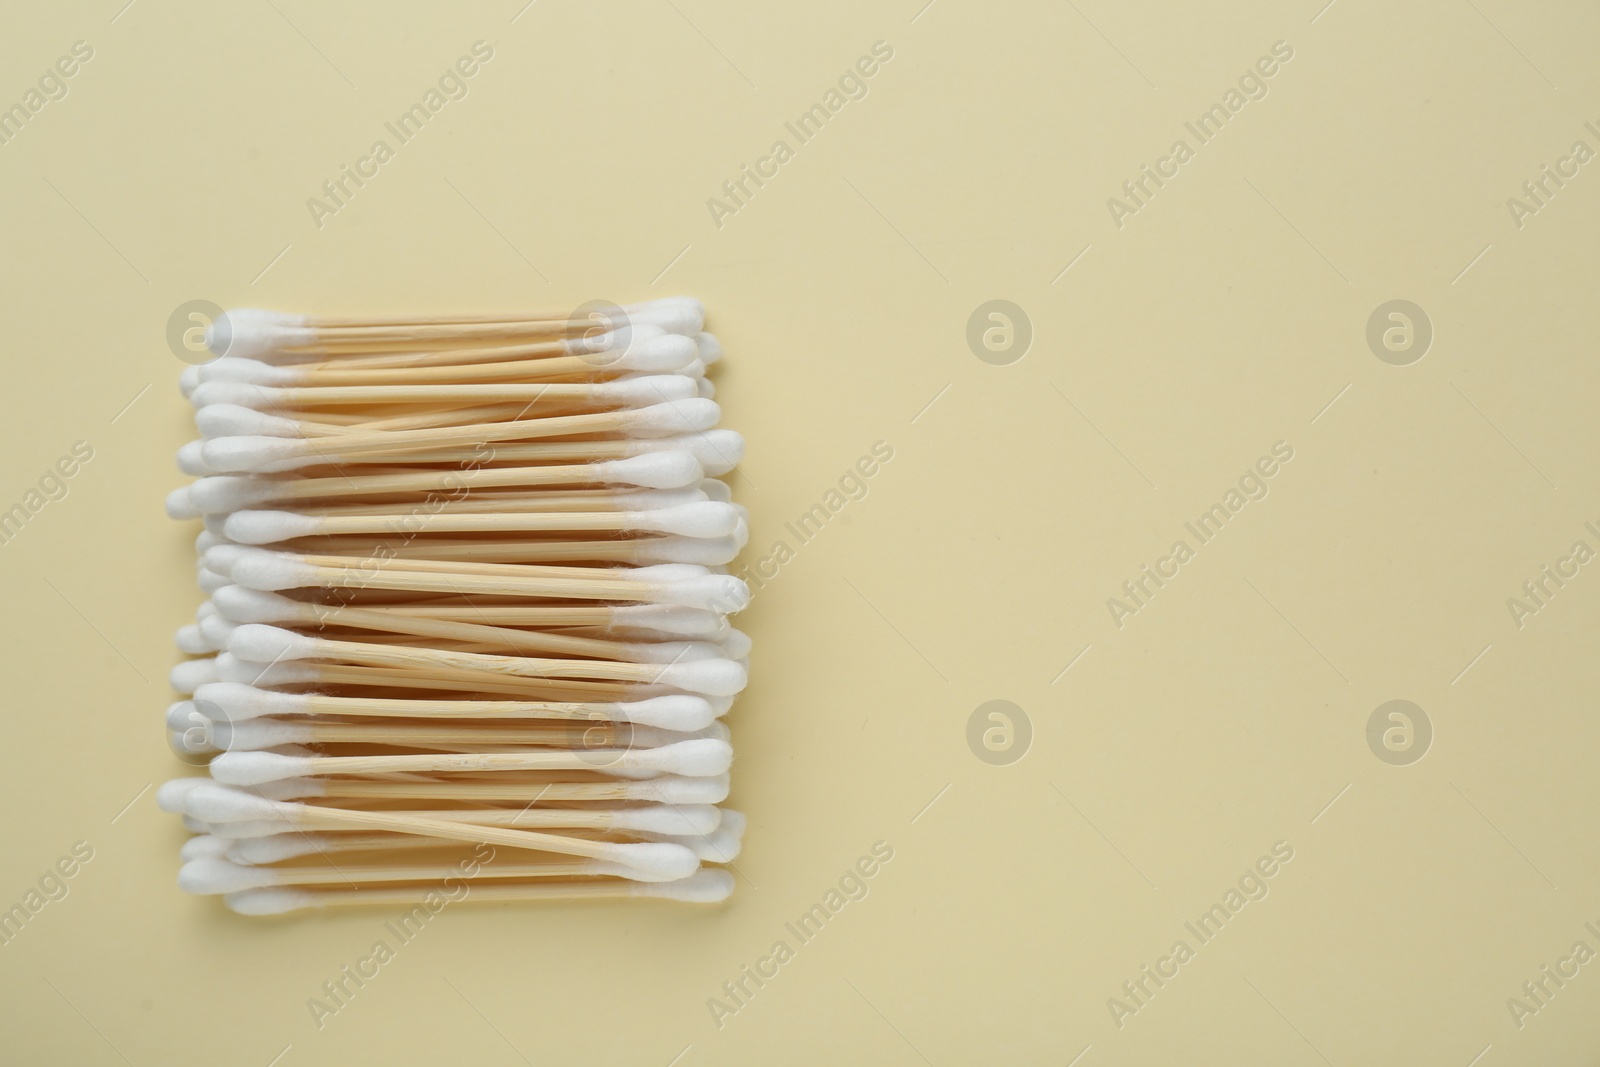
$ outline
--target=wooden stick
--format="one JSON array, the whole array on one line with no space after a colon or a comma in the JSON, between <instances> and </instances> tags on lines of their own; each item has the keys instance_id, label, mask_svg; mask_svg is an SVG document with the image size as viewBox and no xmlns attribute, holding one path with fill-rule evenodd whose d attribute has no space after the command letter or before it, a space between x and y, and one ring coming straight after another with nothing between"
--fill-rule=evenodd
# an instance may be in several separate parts
<instances>
[{"instance_id":1,"label":"wooden stick","mask_svg":"<svg viewBox=\"0 0 1600 1067\"><path fill-rule=\"evenodd\" d=\"M339 588L353 584L359 587L423 592L454 593L461 596L488 595L658 603L670 599L671 591L664 583L594 579L493 577L473 574L401 569L384 566L371 568L375 573L358 573L342 568L311 564L316 582L322 588Z\"/></svg>"},{"instance_id":2,"label":"wooden stick","mask_svg":"<svg viewBox=\"0 0 1600 1067\"><path fill-rule=\"evenodd\" d=\"M295 805L286 817L291 823L310 829L385 829L409 834L537 851L627 863L628 852L611 843L481 823L419 817L415 815L321 807L310 805Z\"/></svg>"},{"instance_id":3,"label":"wooden stick","mask_svg":"<svg viewBox=\"0 0 1600 1067\"><path fill-rule=\"evenodd\" d=\"M473 887L463 899L483 903L610 899L659 895L648 892L650 883L635 883L621 878L588 882L526 883L494 883ZM297 907L311 908L388 904L414 904L422 902L430 890L425 887L384 887L340 890L295 890Z\"/></svg>"},{"instance_id":4,"label":"wooden stick","mask_svg":"<svg viewBox=\"0 0 1600 1067\"><path fill-rule=\"evenodd\" d=\"M263 867L258 870L272 873L275 886L315 886L424 881L442 881L446 876L463 877L458 869L448 866L415 864L390 866L327 866ZM475 886L481 881L498 882L513 880L612 876L615 869L590 861L575 860L538 863L481 865L471 879Z\"/></svg>"},{"instance_id":5,"label":"wooden stick","mask_svg":"<svg viewBox=\"0 0 1600 1067\"><path fill-rule=\"evenodd\" d=\"M636 531L653 532L645 523L653 521L649 512L626 511L558 512L456 512L445 509L433 510L417 515L420 505L407 511L392 510L377 514L353 514L307 515L318 520L318 530L308 536L335 536L347 534L378 534L393 532L396 516L409 516L429 530L443 533L514 532L522 533L579 531L620 532Z\"/></svg>"},{"instance_id":6,"label":"wooden stick","mask_svg":"<svg viewBox=\"0 0 1600 1067\"><path fill-rule=\"evenodd\" d=\"M455 621L433 617L430 613L409 615L388 610L303 604L295 613L294 621L302 624L324 626L331 625L471 642L490 648L507 648L609 659L639 660L639 653L622 642L573 637L541 631L522 630L467 621ZM609 619L610 609L599 609L593 613Z\"/></svg>"},{"instance_id":7,"label":"wooden stick","mask_svg":"<svg viewBox=\"0 0 1600 1067\"><path fill-rule=\"evenodd\" d=\"M359 775L400 771L424 771L432 773L449 773L497 771L602 770L627 754L627 750L595 749L581 752L566 751L498 752L463 754L437 753L393 755L347 756L303 756L305 767L302 776Z\"/></svg>"},{"instance_id":8,"label":"wooden stick","mask_svg":"<svg viewBox=\"0 0 1600 1067\"><path fill-rule=\"evenodd\" d=\"M400 718L468 719L497 720L501 719L570 720L595 721L594 716L611 717L614 713L613 704L603 702L449 700L330 696L319 694L303 696L305 713L314 715L373 716Z\"/></svg>"},{"instance_id":9,"label":"wooden stick","mask_svg":"<svg viewBox=\"0 0 1600 1067\"><path fill-rule=\"evenodd\" d=\"M597 379L607 374L607 354L568 355L564 345L546 343L497 349L481 349L376 360L355 367L348 361L300 365L294 368L300 378L294 385L304 387L352 387L390 383L410 385L513 381L530 382L571 378ZM546 358L522 358L547 354Z\"/></svg>"},{"instance_id":10,"label":"wooden stick","mask_svg":"<svg viewBox=\"0 0 1600 1067\"><path fill-rule=\"evenodd\" d=\"M656 694L654 687L633 687L607 682L584 682L492 677L482 672L401 671L332 664L310 664L316 684L353 686L367 688L416 689L510 696L533 700L545 699L558 702L623 701Z\"/></svg>"},{"instance_id":11,"label":"wooden stick","mask_svg":"<svg viewBox=\"0 0 1600 1067\"><path fill-rule=\"evenodd\" d=\"M423 647L391 646L369 642L338 641L303 635L303 640L310 642L311 658L338 660L353 665L462 672L486 672L499 676L562 679L589 679L603 681L655 684L671 665L602 660L576 660L461 653Z\"/></svg>"},{"instance_id":12,"label":"wooden stick","mask_svg":"<svg viewBox=\"0 0 1600 1067\"><path fill-rule=\"evenodd\" d=\"M530 406L563 402L621 407L621 401L607 399L605 393L592 383L498 383L492 384L414 384L327 386L290 386L277 388L273 395L279 406L289 409L400 403L522 403Z\"/></svg>"},{"instance_id":13,"label":"wooden stick","mask_svg":"<svg viewBox=\"0 0 1600 1067\"><path fill-rule=\"evenodd\" d=\"M406 543L395 545L385 544L385 551L392 553L389 562L408 560L443 562L487 562L529 564L576 561L630 564L647 560L654 537L583 541L561 540L544 541L447 538L422 535ZM375 541L348 538L308 539L318 548L339 550L348 558L368 558L378 545Z\"/></svg>"},{"instance_id":14,"label":"wooden stick","mask_svg":"<svg viewBox=\"0 0 1600 1067\"><path fill-rule=\"evenodd\" d=\"M582 727L532 726L517 727L493 726L395 725L389 724L312 722L305 725L310 734L308 743L376 744L409 747L434 747L459 744L484 745L521 745L591 749L629 747L638 740L631 724L608 719L597 719Z\"/></svg>"},{"instance_id":15,"label":"wooden stick","mask_svg":"<svg viewBox=\"0 0 1600 1067\"><path fill-rule=\"evenodd\" d=\"M443 780L420 784L334 778L327 780L323 796L329 798L347 797L368 799L461 800L465 801L586 802L627 800L638 797L637 783L617 781L574 783L544 783L520 781L476 781Z\"/></svg>"}]
</instances>

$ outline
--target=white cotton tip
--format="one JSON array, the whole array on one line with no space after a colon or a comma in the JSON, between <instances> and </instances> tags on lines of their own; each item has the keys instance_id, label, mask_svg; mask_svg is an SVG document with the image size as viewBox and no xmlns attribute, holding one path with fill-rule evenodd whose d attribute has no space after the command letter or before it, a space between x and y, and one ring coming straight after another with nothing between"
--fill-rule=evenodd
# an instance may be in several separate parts
<instances>
[{"instance_id":1,"label":"white cotton tip","mask_svg":"<svg viewBox=\"0 0 1600 1067\"><path fill-rule=\"evenodd\" d=\"M262 550L247 546L242 546L224 538L206 550L201 557L201 565L217 573L229 574L238 561Z\"/></svg>"},{"instance_id":2,"label":"white cotton tip","mask_svg":"<svg viewBox=\"0 0 1600 1067\"><path fill-rule=\"evenodd\" d=\"M662 666L657 677L658 682L691 692L712 695L732 695L741 692L748 683L747 669L735 661L721 658L687 662L670 663Z\"/></svg>"},{"instance_id":3,"label":"white cotton tip","mask_svg":"<svg viewBox=\"0 0 1600 1067\"><path fill-rule=\"evenodd\" d=\"M736 558L740 549L733 536L709 539L668 536L648 540L636 550L636 557L645 562L680 562L713 565L725 564Z\"/></svg>"},{"instance_id":4,"label":"white cotton tip","mask_svg":"<svg viewBox=\"0 0 1600 1067\"><path fill-rule=\"evenodd\" d=\"M301 777L263 783L249 788L251 792L274 801L292 801L307 797L326 796L326 785L318 779ZM312 751L297 745L285 745L276 750L280 754L304 755Z\"/></svg>"},{"instance_id":5,"label":"white cotton tip","mask_svg":"<svg viewBox=\"0 0 1600 1067\"><path fill-rule=\"evenodd\" d=\"M183 486L170 491L165 498L165 510L168 517L175 520L188 520L200 517L202 512L190 498L190 486Z\"/></svg>"},{"instance_id":6,"label":"white cotton tip","mask_svg":"<svg viewBox=\"0 0 1600 1067\"><path fill-rule=\"evenodd\" d=\"M613 626L647 629L689 637L709 637L723 633L726 624L716 612L669 604L620 605L611 609Z\"/></svg>"},{"instance_id":7,"label":"white cotton tip","mask_svg":"<svg viewBox=\"0 0 1600 1067\"><path fill-rule=\"evenodd\" d=\"M202 834L190 838L180 849L180 858L185 861L204 859L224 858L233 842L228 838L207 834Z\"/></svg>"},{"instance_id":8,"label":"white cotton tip","mask_svg":"<svg viewBox=\"0 0 1600 1067\"><path fill-rule=\"evenodd\" d=\"M302 722L284 722L262 719L254 719L237 722L216 722L212 729L214 741L221 750L234 752L257 751L274 748L287 744L294 744L311 741L313 732L311 726Z\"/></svg>"},{"instance_id":9,"label":"white cotton tip","mask_svg":"<svg viewBox=\"0 0 1600 1067\"><path fill-rule=\"evenodd\" d=\"M275 885L280 877L277 872L261 868L236 865L222 858L201 858L187 861L178 872L178 886L187 893L202 895L218 895Z\"/></svg>"},{"instance_id":10,"label":"white cotton tip","mask_svg":"<svg viewBox=\"0 0 1600 1067\"><path fill-rule=\"evenodd\" d=\"M295 621L306 605L274 593L231 585L214 592L211 603L224 619L237 624L252 623L272 624Z\"/></svg>"},{"instance_id":11,"label":"white cotton tip","mask_svg":"<svg viewBox=\"0 0 1600 1067\"><path fill-rule=\"evenodd\" d=\"M212 438L201 445L201 459L208 469L203 473L249 473L291 469L337 458L315 451L314 443L300 439L252 435Z\"/></svg>"},{"instance_id":12,"label":"white cotton tip","mask_svg":"<svg viewBox=\"0 0 1600 1067\"><path fill-rule=\"evenodd\" d=\"M201 409L211 405L224 405L248 408L280 408L286 405L281 391L273 387L226 381L203 381L194 391L190 398L191 404Z\"/></svg>"},{"instance_id":13,"label":"white cotton tip","mask_svg":"<svg viewBox=\"0 0 1600 1067\"><path fill-rule=\"evenodd\" d=\"M697 357L676 372L677 374L693 379L698 390L705 379L706 365Z\"/></svg>"},{"instance_id":14,"label":"white cotton tip","mask_svg":"<svg viewBox=\"0 0 1600 1067\"><path fill-rule=\"evenodd\" d=\"M212 824L223 824L247 820L280 819L287 806L243 790L229 788L214 783L193 787L184 795L184 810L189 816ZM244 760L261 758L268 754L240 754L238 758Z\"/></svg>"},{"instance_id":15,"label":"white cotton tip","mask_svg":"<svg viewBox=\"0 0 1600 1067\"><path fill-rule=\"evenodd\" d=\"M212 593L223 586L230 584L231 580L227 575L220 574L202 566L197 572L197 583L200 589L208 594Z\"/></svg>"},{"instance_id":16,"label":"white cotton tip","mask_svg":"<svg viewBox=\"0 0 1600 1067\"><path fill-rule=\"evenodd\" d=\"M312 535L319 531L322 525L319 519L289 511L248 510L236 512L228 516L223 531L228 538L241 544L254 545L267 544Z\"/></svg>"},{"instance_id":17,"label":"white cotton tip","mask_svg":"<svg viewBox=\"0 0 1600 1067\"><path fill-rule=\"evenodd\" d=\"M697 378L697 395L702 398L707 399L714 400L716 395L716 388L714 383L710 379L703 377Z\"/></svg>"},{"instance_id":18,"label":"white cotton tip","mask_svg":"<svg viewBox=\"0 0 1600 1067\"><path fill-rule=\"evenodd\" d=\"M626 654L619 657L635 662L665 664L727 658L721 645L708 641L666 641L662 642L628 642L622 651Z\"/></svg>"},{"instance_id":19,"label":"white cotton tip","mask_svg":"<svg viewBox=\"0 0 1600 1067\"><path fill-rule=\"evenodd\" d=\"M279 483L241 476L221 475L200 478L188 487L190 501L197 510L204 514L220 514L254 506L272 500L282 487Z\"/></svg>"},{"instance_id":20,"label":"white cotton tip","mask_svg":"<svg viewBox=\"0 0 1600 1067\"><path fill-rule=\"evenodd\" d=\"M189 476L200 476L216 472L203 459L203 441L188 441L178 449L176 456L178 469Z\"/></svg>"},{"instance_id":21,"label":"white cotton tip","mask_svg":"<svg viewBox=\"0 0 1600 1067\"><path fill-rule=\"evenodd\" d=\"M253 435L280 438L298 438L304 436L296 421L272 415L233 403L214 402L199 409L195 415L195 423L205 441L226 437ZM211 387L203 385L202 390Z\"/></svg>"},{"instance_id":22,"label":"white cotton tip","mask_svg":"<svg viewBox=\"0 0 1600 1067\"><path fill-rule=\"evenodd\" d=\"M588 332L566 339L562 343L567 355L582 357L607 357L591 359L593 363L603 366L631 347L664 335L665 331L654 325L635 326L624 316L623 323L619 328L598 332Z\"/></svg>"},{"instance_id":23,"label":"white cotton tip","mask_svg":"<svg viewBox=\"0 0 1600 1067\"><path fill-rule=\"evenodd\" d=\"M225 537L203 530L196 536L195 545L195 552L202 557L206 551L217 545L228 543Z\"/></svg>"},{"instance_id":24,"label":"white cotton tip","mask_svg":"<svg viewBox=\"0 0 1600 1067\"><path fill-rule=\"evenodd\" d=\"M170 706L166 715L169 744L175 753L181 756L200 755L220 751L212 736L213 722L194 709L192 702L182 702Z\"/></svg>"},{"instance_id":25,"label":"white cotton tip","mask_svg":"<svg viewBox=\"0 0 1600 1067\"><path fill-rule=\"evenodd\" d=\"M582 356L598 370L607 372L660 373L676 372L696 358L698 352L692 340L678 335L664 334L657 328L646 326L634 327L624 349L615 344L606 349L584 352Z\"/></svg>"},{"instance_id":26,"label":"white cotton tip","mask_svg":"<svg viewBox=\"0 0 1600 1067\"><path fill-rule=\"evenodd\" d=\"M704 323L704 308L700 301L691 297L670 297L623 307L631 322L638 325L654 325L668 332L693 337L702 330Z\"/></svg>"},{"instance_id":27,"label":"white cotton tip","mask_svg":"<svg viewBox=\"0 0 1600 1067\"><path fill-rule=\"evenodd\" d=\"M691 848L704 863L728 863L736 859L742 849L742 843L739 836L721 827L709 834L682 838L680 842Z\"/></svg>"},{"instance_id":28,"label":"white cotton tip","mask_svg":"<svg viewBox=\"0 0 1600 1067\"><path fill-rule=\"evenodd\" d=\"M321 852L332 843L327 835L315 833L296 832L256 838L242 839L229 842L224 856L235 863L247 865L266 865Z\"/></svg>"},{"instance_id":29,"label":"white cotton tip","mask_svg":"<svg viewBox=\"0 0 1600 1067\"><path fill-rule=\"evenodd\" d=\"M226 785L249 786L310 774L315 770L316 764L311 758L284 755L267 751L242 752L224 752L215 758L210 765L211 776L218 782ZM190 808L191 812L202 818L214 818L204 812ZM262 817L242 815L238 818Z\"/></svg>"},{"instance_id":30,"label":"white cotton tip","mask_svg":"<svg viewBox=\"0 0 1600 1067\"><path fill-rule=\"evenodd\" d=\"M181 731L196 725L203 725L207 720L197 710L193 700L185 700L170 703L164 715L165 724L170 731Z\"/></svg>"},{"instance_id":31,"label":"white cotton tip","mask_svg":"<svg viewBox=\"0 0 1600 1067\"><path fill-rule=\"evenodd\" d=\"M721 811L712 805L656 805L643 807L612 809L612 816L618 828L635 831L686 836L710 833L720 825Z\"/></svg>"},{"instance_id":32,"label":"white cotton tip","mask_svg":"<svg viewBox=\"0 0 1600 1067\"><path fill-rule=\"evenodd\" d=\"M609 576L624 580L643 582L675 582L703 576L710 573L706 567L692 564L656 564L652 565L610 569Z\"/></svg>"},{"instance_id":33,"label":"white cotton tip","mask_svg":"<svg viewBox=\"0 0 1600 1067\"><path fill-rule=\"evenodd\" d=\"M213 754L220 750L211 741L206 729L191 727L183 731L167 730L166 737L169 749L175 756L191 762L197 757Z\"/></svg>"},{"instance_id":34,"label":"white cotton tip","mask_svg":"<svg viewBox=\"0 0 1600 1067\"><path fill-rule=\"evenodd\" d=\"M682 446L693 453L701 463L707 475L718 478L732 471L743 460L745 447L744 439L737 431L721 428L690 435L682 439Z\"/></svg>"},{"instance_id":35,"label":"white cotton tip","mask_svg":"<svg viewBox=\"0 0 1600 1067\"><path fill-rule=\"evenodd\" d=\"M159 810L170 813L184 813L187 809L186 798L195 788L213 786L214 782L208 777L200 776L175 779L165 782L157 789L156 802Z\"/></svg>"},{"instance_id":36,"label":"white cotton tip","mask_svg":"<svg viewBox=\"0 0 1600 1067\"><path fill-rule=\"evenodd\" d=\"M696 336L697 357L707 366L714 365L722 359L723 351L721 344L715 336L703 331Z\"/></svg>"},{"instance_id":37,"label":"white cotton tip","mask_svg":"<svg viewBox=\"0 0 1600 1067\"><path fill-rule=\"evenodd\" d=\"M722 502L732 502L732 491L730 486L725 482L717 478L706 478L698 483L698 487L709 499ZM197 504L204 505L197 499Z\"/></svg>"},{"instance_id":38,"label":"white cotton tip","mask_svg":"<svg viewBox=\"0 0 1600 1067\"><path fill-rule=\"evenodd\" d=\"M212 682L198 688L193 695L196 708L214 710L212 718L237 723L265 716L296 715L306 714L308 699L305 695L274 692L235 682Z\"/></svg>"},{"instance_id":39,"label":"white cotton tip","mask_svg":"<svg viewBox=\"0 0 1600 1067\"><path fill-rule=\"evenodd\" d=\"M616 765L604 769L609 773L630 775L641 772L674 774L692 777L717 776L728 771L732 760L732 747L724 741L709 739L695 739L683 741L653 749L631 750L621 755ZM215 777L215 761L212 773Z\"/></svg>"},{"instance_id":40,"label":"white cotton tip","mask_svg":"<svg viewBox=\"0 0 1600 1067\"><path fill-rule=\"evenodd\" d=\"M714 538L733 534L740 517L731 504L709 501L705 501L650 511L634 512L629 515L630 526L634 529L699 538Z\"/></svg>"},{"instance_id":41,"label":"white cotton tip","mask_svg":"<svg viewBox=\"0 0 1600 1067\"><path fill-rule=\"evenodd\" d=\"M729 789L730 780L727 774L701 777L663 776L635 782L630 788L630 797L662 804L717 804L726 799Z\"/></svg>"},{"instance_id":42,"label":"white cotton tip","mask_svg":"<svg viewBox=\"0 0 1600 1067\"><path fill-rule=\"evenodd\" d=\"M318 654L319 640L278 627L262 624L242 624L233 631L228 644L229 653L242 659L267 663L312 658Z\"/></svg>"},{"instance_id":43,"label":"white cotton tip","mask_svg":"<svg viewBox=\"0 0 1600 1067\"><path fill-rule=\"evenodd\" d=\"M231 635L238 625L229 620L217 615L212 615L200 621L197 625L200 635L212 648L219 650L227 648Z\"/></svg>"},{"instance_id":44,"label":"white cotton tip","mask_svg":"<svg viewBox=\"0 0 1600 1067\"><path fill-rule=\"evenodd\" d=\"M205 337L207 347L217 355L252 358L285 348L306 346L315 343L316 333L303 325L305 320L302 316L257 309L242 308L229 310L206 328Z\"/></svg>"},{"instance_id":45,"label":"white cotton tip","mask_svg":"<svg viewBox=\"0 0 1600 1067\"><path fill-rule=\"evenodd\" d=\"M220 647L206 639L197 624L191 624L180 627L175 633L175 643L179 650L188 655L202 655L217 651Z\"/></svg>"},{"instance_id":46,"label":"white cotton tip","mask_svg":"<svg viewBox=\"0 0 1600 1067\"><path fill-rule=\"evenodd\" d=\"M703 478L703 469L697 459L688 451L661 451L619 460L597 462L592 465L593 481L638 486L657 489L674 489L699 486Z\"/></svg>"},{"instance_id":47,"label":"white cotton tip","mask_svg":"<svg viewBox=\"0 0 1600 1067\"><path fill-rule=\"evenodd\" d=\"M227 573L233 579L233 583L249 589L269 591L317 586L321 584L316 568L303 562L293 554L272 552L256 549L245 549L233 561Z\"/></svg>"},{"instance_id":48,"label":"white cotton tip","mask_svg":"<svg viewBox=\"0 0 1600 1067\"><path fill-rule=\"evenodd\" d=\"M731 834L737 839L742 839L747 825L747 816L742 812L728 808L723 808L719 830Z\"/></svg>"},{"instance_id":49,"label":"white cotton tip","mask_svg":"<svg viewBox=\"0 0 1600 1067\"><path fill-rule=\"evenodd\" d=\"M225 895L222 902L236 914L255 916L277 915L322 905L318 895L313 892L285 887L269 887L242 891Z\"/></svg>"},{"instance_id":50,"label":"white cotton tip","mask_svg":"<svg viewBox=\"0 0 1600 1067\"><path fill-rule=\"evenodd\" d=\"M317 665L310 663L255 661L241 658L225 652L216 657L216 681L236 683L265 687L311 683L319 680L319 671Z\"/></svg>"},{"instance_id":51,"label":"white cotton tip","mask_svg":"<svg viewBox=\"0 0 1600 1067\"><path fill-rule=\"evenodd\" d=\"M618 717L624 721L669 730L685 732L702 728L716 720L710 705L704 698L686 694L653 697L642 700L614 705Z\"/></svg>"},{"instance_id":52,"label":"white cotton tip","mask_svg":"<svg viewBox=\"0 0 1600 1067\"><path fill-rule=\"evenodd\" d=\"M217 666L215 658L191 660L177 664L169 671L169 682L173 690L181 694L191 694L201 685L217 680Z\"/></svg>"},{"instance_id":53,"label":"white cotton tip","mask_svg":"<svg viewBox=\"0 0 1600 1067\"><path fill-rule=\"evenodd\" d=\"M727 725L720 721L716 721L703 728L688 735L689 737L699 739L713 739L731 743L731 731Z\"/></svg>"},{"instance_id":54,"label":"white cotton tip","mask_svg":"<svg viewBox=\"0 0 1600 1067\"><path fill-rule=\"evenodd\" d=\"M625 429L631 435L651 438L692 434L711 429L720 417L720 410L714 402L695 397L668 402L628 410L622 413ZM208 452L205 460L212 462Z\"/></svg>"},{"instance_id":55,"label":"white cotton tip","mask_svg":"<svg viewBox=\"0 0 1600 1067\"><path fill-rule=\"evenodd\" d=\"M721 903L731 897L734 887L734 877L725 870L714 868L701 869L678 881L640 884L634 890L635 895L663 898L681 902L705 904Z\"/></svg>"},{"instance_id":56,"label":"white cotton tip","mask_svg":"<svg viewBox=\"0 0 1600 1067\"><path fill-rule=\"evenodd\" d=\"M648 375L624 377L590 386L590 395L598 403L633 408L684 400L698 395L694 379L683 375L667 374L650 374Z\"/></svg>"},{"instance_id":57,"label":"white cotton tip","mask_svg":"<svg viewBox=\"0 0 1600 1067\"><path fill-rule=\"evenodd\" d=\"M280 817L237 820L229 822L208 823L201 821L190 827L194 832L200 832L239 839L267 837L295 830L295 824L286 818Z\"/></svg>"},{"instance_id":58,"label":"white cotton tip","mask_svg":"<svg viewBox=\"0 0 1600 1067\"><path fill-rule=\"evenodd\" d=\"M742 610L749 602L749 589L743 581L730 575L708 575L670 584L665 587L664 601L668 603L716 611L726 614Z\"/></svg>"},{"instance_id":59,"label":"white cotton tip","mask_svg":"<svg viewBox=\"0 0 1600 1067\"><path fill-rule=\"evenodd\" d=\"M179 388L181 395L187 398L192 394L193 390L201 382L200 369L199 365L191 365L185 367L179 376Z\"/></svg>"},{"instance_id":60,"label":"white cotton tip","mask_svg":"<svg viewBox=\"0 0 1600 1067\"><path fill-rule=\"evenodd\" d=\"M719 641L724 653L728 658L736 660L743 660L747 659L753 646L753 640L745 633L735 628L731 628Z\"/></svg>"},{"instance_id":61,"label":"white cotton tip","mask_svg":"<svg viewBox=\"0 0 1600 1067\"><path fill-rule=\"evenodd\" d=\"M699 869L699 860L692 850L677 844L649 842L643 843L613 845L605 851L611 859L657 880L685 879Z\"/></svg>"},{"instance_id":62,"label":"white cotton tip","mask_svg":"<svg viewBox=\"0 0 1600 1067\"><path fill-rule=\"evenodd\" d=\"M216 358L209 363L198 368L198 383L237 383L280 387L297 385L304 381L305 372L291 366L281 366L257 360L232 356Z\"/></svg>"}]
</instances>

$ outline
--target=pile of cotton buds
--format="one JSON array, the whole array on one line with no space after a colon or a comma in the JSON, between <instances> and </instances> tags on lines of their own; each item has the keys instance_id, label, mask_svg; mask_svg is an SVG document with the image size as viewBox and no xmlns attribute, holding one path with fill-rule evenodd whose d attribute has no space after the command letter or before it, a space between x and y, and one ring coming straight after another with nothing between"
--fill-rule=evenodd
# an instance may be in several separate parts
<instances>
[{"instance_id":1,"label":"pile of cotton buds","mask_svg":"<svg viewBox=\"0 0 1600 1067\"><path fill-rule=\"evenodd\" d=\"M727 620L749 602L748 587L725 569L748 539L747 516L721 480L742 458L741 435L722 428L706 369L722 355L695 299L676 298L577 313L418 319L327 319L245 309L226 313L207 332L214 359L183 374L201 438L179 449L179 467L197 479L167 498L174 519L201 519L199 584L210 596L177 642L192 658L174 668L167 730L175 751L209 773L165 783L157 800L197 834L183 846L179 885L251 915L343 904L417 902L439 894L500 901L640 896L715 903L732 892L725 864L738 853L745 818L725 807L732 751L722 718L746 683L750 640Z\"/></svg>"}]
</instances>

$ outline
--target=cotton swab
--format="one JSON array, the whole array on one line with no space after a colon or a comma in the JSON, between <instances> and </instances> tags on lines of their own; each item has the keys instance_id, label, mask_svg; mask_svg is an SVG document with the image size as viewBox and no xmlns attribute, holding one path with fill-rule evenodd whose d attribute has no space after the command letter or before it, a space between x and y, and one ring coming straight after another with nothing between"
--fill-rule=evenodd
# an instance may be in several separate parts
<instances>
[{"instance_id":1,"label":"cotton swab","mask_svg":"<svg viewBox=\"0 0 1600 1067\"><path fill-rule=\"evenodd\" d=\"M546 884L488 884L472 886L463 896L478 902L506 902L654 898L693 903L720 903L732 895L733 877L725 871L705 868L682 880L663 882L599 881ZM315 890L275 887L241 891L224 897L225 905L238 913L252 915L274 915L299 910L351 905L404 904L423 901L427 890L412 888L379 888L332 890Z\"/></svg>"}]
</instances>

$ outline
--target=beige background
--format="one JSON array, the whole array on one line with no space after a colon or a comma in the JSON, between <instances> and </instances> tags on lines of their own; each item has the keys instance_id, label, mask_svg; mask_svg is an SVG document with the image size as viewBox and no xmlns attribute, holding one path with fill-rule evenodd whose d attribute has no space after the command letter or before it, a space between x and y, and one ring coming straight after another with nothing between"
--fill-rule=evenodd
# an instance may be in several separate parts
<instances>
[{"instance_id":1,"label":"beige background","mask_svg":"<svg viewBox=\"0 0 1600 1067\"><path fill-rule=\"evenodd\" d=\"M1505 1002L1600 923L1594 645L1600 578L1590 564L1519 630L1505 600L1600 522L1593 299L1600 176L1592 162L1519 230L1505 202L1600 120L1592 5L1351 0L1193 5L727 2L347 4L98 2L13 7L0 34L0 102L14 102L77 39L95 56L0 154L7 361L0 504L9 508L78 439L96 456L0 554L9 671L0 905L10 906L79 839L96 856L0 955L0 1059L29 1064L629 1063L1429 1064L1587 1064L1600 1052L1600 963L1590 963L1519 1030ZM553 307L681 293L703 297L728 351L718 398L750 444L737 496L753 510L753 563L878 440L895 459L763 589L748 614L755 681L736 709L736 805L751 816L736 897L725 907L452 908L318 1032L305 1001L382 935L386 910L267 922L241 919L173 887L180 827L154 807L150 784L183 772L161 735L172 633L195 609L190 528L162 518L173 450L192 433L163 331L184 300L326 312ZM1121 630L1104 603L1280 439L1295 459ZM479 38L495 57L344 209L317 228L305 204ZM1294 59L1121 230L1105 203L1281 39ZM705 203L881 39L895 57L720 230ZM879 840L895 859L720 1030L706 1005ZM1295 858L1120 1030L1106 1005L1279 840ZM1367 317L1396 297L1422 306L1436 334L1421 362L1391 367L1367 349ZM1035 339L1020 362L992 367L967 349L968 315L994 297L1025 308ZM1391 767L1365 741L1372 709L1398 697L1422 706L1436 734L1421 762ZM992 767L968 750L968 716L993 698L1024 708L1034 736L1023 760Z\"/></svg>"}]
</instances>

